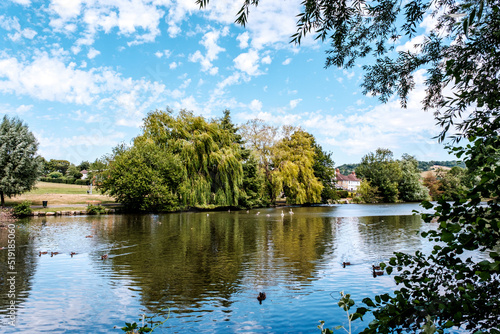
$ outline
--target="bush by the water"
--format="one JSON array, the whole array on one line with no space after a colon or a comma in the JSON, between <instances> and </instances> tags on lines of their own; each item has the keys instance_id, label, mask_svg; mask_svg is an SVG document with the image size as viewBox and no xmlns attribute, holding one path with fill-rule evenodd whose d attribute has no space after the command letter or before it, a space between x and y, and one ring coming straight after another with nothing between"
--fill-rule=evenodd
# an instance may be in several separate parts
<instances>
[{"instance_id":1,"label":"bush by the water","mask_svg":"<svg viewBox=\"0 0 500 334\"><path fill-rule=\"evenodd\" d=\"M99 205L89 205L86 210L87 214L91 215L95 215L102 214L106 212L106 209L103 207Z\"/></svg>"},{"instance_id":2,"label":"bush by the water","mask_svg":"<svg viewBox=\"0 0 500 334\"><path fill-rule=\"evenodd\" d=\"M21 203L14 206L13 213L15 216L20 217L30 216L32 214L31 203L30 201L25 201Z\"/></svg>"}]
</instances>

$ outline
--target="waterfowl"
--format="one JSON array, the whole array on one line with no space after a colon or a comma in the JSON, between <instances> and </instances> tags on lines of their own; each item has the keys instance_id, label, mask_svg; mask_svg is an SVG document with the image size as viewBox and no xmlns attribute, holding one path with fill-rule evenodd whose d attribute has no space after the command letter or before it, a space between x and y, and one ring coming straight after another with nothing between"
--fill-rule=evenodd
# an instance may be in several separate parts
<instances>
[{"instance_id":1,"label":"waterfowl","mask_svg":"<svg viewBox=\"0 0 500 334\"><path fill-rule=\"evenodd\" d=\"M48 253L46 250L45 252L39 251L39 256L48 254Z\"/></svg>"},{"instance_id":2,"label":"waterfowl","mask_svg":"<svg viewBox=\"0 0 500 334\"><path fill-rule=\"evenodd\" d=\"M257 300L258 300L261 305L262 303L262 301L266 299L266 295L265 292L259 292L258 297L257 295Z\"/></svg>"},{"instance_id":3,"label":"waterfowl","mask_svg":"<svg viewBox=\"0 0 500 334\"><path fill-rule=\"evenodd\" d=\"M266 214L267 217L270 217L270 214Z\"/></svg>"},{"instance_id":4,"label":"waterfowl","mask_svg":"<svg viewBox=\"0 0 500 334\"><path fill-rule=\"evenodd\" d=\"M292 208L290 208L289 214L292 215L294 214L292 210Z\"/></svg>"},{"instance_id":5,"label":"waterfowl","mask_svg":"<svg viewBox=\"0 0 500 334\"><path fill-rule=\"evenodd\" d=\"M246 213L249 214L249 210L247 210Z\"/></svg>"},{"instance_id":6,"label":"waterfowl","mask_svg":"<svg viewBox=\"0 0 500 334\"><path fill-rule=\"evenodd\" d=\"M93 238L93 235L87 235L86 238Z\"/></svg>"},{"instance_id":7,"label":"waterfowl","mask_svg":"<svg viewBox=\"0 0 500 334\"><path fill-rule=\"evenodd\" d=\"M105 254L101 256L101 259L104 260L108 258L108 254Z\"/></svg>"},{"instance_id":8,"label":"waterfowl","mask_svg":"<svg viewBox=\"0 0 500 334\"><path fill-rule=\"evenodd\" d=\"M51 257L55 256L53 255L57 255L60 253L58 252L51 252Z\"/></svg>"},{"instance_id":9,"label":"waterfowl","mask_svg":"<svg viewBox=\"0 0 500 334\"><path fill-rule=\"evenodd\" d=\"M72 252L71 251L70 255L72 258L74 254L75 256L77 253L76 252Z\"/></svg>"},{"instance_id":10,"label":"waterfowl","mask_svg":"<svg viewBox=\"0 0 500 334\"><path fill-rule=\"evenodd\" d=\"M372 265L373 270L379 270L382 268L379 266Z\"/></svg>"},{"instance_id":11,"label":"waterfowl","mask_svg":"<svg viewBox=\"0 0 500 334\"><path fill-rule=\"evenodd\" d=\"M283 216L285 215L282 209L281 217L285 217Z\"/></svg>"},{"instance_id":12,"label":"waterfowl","mask_svg":"<svg viewBox=\"0 0 500 334\"><path fill-rule=\"evenodd\" d=\"M257 212L256 215L259 215L260 213L261 212Z\"/></svg>"},{"instance_id":13,"label":"waterfowl","mask_svg":"<svg viewBox=\"0 0 500 334\"><path fill-rule=\"evenodd\" d=\"M385 273L383 271L379 271L375 269L375 266L373 266L373 277L381 276Z\"/></svg>"},{"instance_id":14,"label":"waterfowl","mask_svg":"<svg viewBox=\"0 0 500 334\"><path fill-rule=\"evenodd\" d=\"M347 266L351 265L351 263L349 262L343 262L342 264L344 268Z\"/></svg>"}]
</instances>

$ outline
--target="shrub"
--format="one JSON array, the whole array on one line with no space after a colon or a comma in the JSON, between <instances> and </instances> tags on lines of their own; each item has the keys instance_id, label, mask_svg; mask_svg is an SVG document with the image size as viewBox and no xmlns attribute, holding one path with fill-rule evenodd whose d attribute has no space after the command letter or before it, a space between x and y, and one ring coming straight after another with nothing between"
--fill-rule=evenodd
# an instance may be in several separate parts
<instances>
[{"instance_id":1,"label":"shrub","mask_svg":"<svg viewBox=\"0 0 500 334\"><path fill-rule=\"evenodd\" d=\"M63 177L63 174L59 172L51 172L48 176L51 178L55 179L59 179Z\"/></svg>"},{"instance_id":2,"label":"shrub","mask_svg":"<svg viewBox=\"0 0 500 334\"><path fill-rule=\"evenodd\" d=\"M337 192L338 198L345 198L349 197L349 192L346 190L338 190Z\"/></svg>"},{"instance_id":3,"label":"shrub","mask_svg":"<svg viewBox=\"0 0 500 334\"><path fill-rule=\"evenodd\" d=\"M106 209L104 207L97 205L89 205L86 210L87 214L92 215L96 215L105 213Z\"/></svg>"},{"instance_id":4,"label":"shrub","mask_svg":"<svg viewBox=\"0 0 500 334\"><path fill-rule=\"evenodd\" d=\"M32 212L31 206L31 202L29 201L25 201L21 203L14 206L13 212L15 216L20 217L30 216Z\"/></svg>"}]
</instances>

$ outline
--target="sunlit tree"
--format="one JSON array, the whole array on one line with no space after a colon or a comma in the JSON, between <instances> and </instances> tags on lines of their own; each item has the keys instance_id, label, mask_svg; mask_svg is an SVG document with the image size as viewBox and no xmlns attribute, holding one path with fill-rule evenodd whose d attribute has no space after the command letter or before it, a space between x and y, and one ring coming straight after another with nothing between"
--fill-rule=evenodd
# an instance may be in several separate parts
<instances>
[{"instance_id":1,"label":"sunlit tree","mask_svg":"<svg viewBox=\"0 0 500 334\"><path fill-rule=\"evenodd\" d=\"M0 191L1 207L5 204L5 196L9 197L21 194L32 189L41 173L41 160L37 157L38 142L28 127L20 119L4 116L0 128Z\"/></svg>"}]
</instances>

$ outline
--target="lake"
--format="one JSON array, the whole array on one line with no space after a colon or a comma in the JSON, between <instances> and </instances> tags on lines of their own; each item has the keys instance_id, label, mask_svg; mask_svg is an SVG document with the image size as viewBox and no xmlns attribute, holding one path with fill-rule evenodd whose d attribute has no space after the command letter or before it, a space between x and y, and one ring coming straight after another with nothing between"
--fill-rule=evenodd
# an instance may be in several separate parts
<instances>
[{"instance_id":1,"label":"lake","mask_svg":"<svg viewBox=\"0 0 500 334\"><path fill-rule=\"evenodd\" d=\"M291 215L288 208L275 208L244 211L164 214L42 217L23 220L15 232L16 250L15 299L7 298L10 289L6 250L0 250L0 293L0 332L13 333L124 333L113 326L123 327L125 322L139 321L139 314L159 314L155 319L170 318L154 333L319 333L317 326L322 319L329 328L347 324L345 312L337 306L340 291L346 291L360 305L363 298L391 291L396 287L390 275L373 278L371 266L389 259L394 251L412 252L419 250L428 251L431 246L417 235L420 230L430 228L412 210L424 211L416 204L371 205L357 204L295 208ZM8 308L12 300L17 310L15 327L8 327ZM8 230L0 228L0 247L7 246ZM363 322L353 322L353 332L358 332L369 319ZM256 298L261 291L268 297L260 304ZM342 262L351 262L350 266L343 267Z\"/></svg>"}]
</instances>

